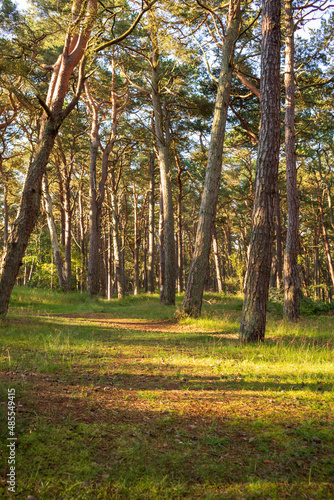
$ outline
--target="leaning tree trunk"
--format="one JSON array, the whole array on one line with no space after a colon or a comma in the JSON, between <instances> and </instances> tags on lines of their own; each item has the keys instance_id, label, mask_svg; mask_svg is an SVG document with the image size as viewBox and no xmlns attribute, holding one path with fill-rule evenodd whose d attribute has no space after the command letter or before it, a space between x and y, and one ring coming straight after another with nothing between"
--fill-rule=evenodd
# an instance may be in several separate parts
<instances>
[{"instance_id":1,"label":"leaning tree trunk","mask_svg":"<svg viewBox=\"0 0 334 500\"><path fill-rule=\"evenodd\" d=\"M44 201L44 208L46 213L48 226L50 234L51 245L58 276L59 286L64 289L65 287L65 276L63 262L59 245L56 227L54 219L52 203L51 197L49 191L47 175L45 172L42 185L43 189Z\"/></svg>"},{"instance_id":2,"label":"leaning tree trunk","mask_svg":"<svg viewBox=\"0 0 334 500\"><path fill-rule=\"evenodd\" d=\"M158 155L163 201L164 239L165 269L164 281L162 285L161 296L161 302L167 305L175 305L176 266L174 232L174 221L172 192L170 174L170 161L169 156L170 142L169 133L168 112L167 108L163 109L160 97L159 82L160 78L159 55L156 22L154 15L150 12L149 21L149 26L152 48L152 57L151 64L152 70L151 83L154 118L155 139Z\"/></svg>"},{"instance_id":3,"label":"leaning tree trunk","mask_svg":"<svg viewBox=\"0 0 334 500\"><path fill-rule=\"evenodd\" d=\"M273 243L275 228L275 204L278 188L278 173L280 138L280 0L263 0L263 9L261 59L261 120L256 173L254 206L253 210L250 252L245 283L243 308L239 336L242 341L262 341L265 335L266 311L268 297Z\"/></svg>"},{"instance_id":4,"label":"leaning tree trunk","mask_svg":"<svg viewBox=\"0 0 334 500\"><path fill-rule=\"evenodd\" d=\"M299 202L297 188L297 178L295 144L295 97L294 68L294 24L293 17L292 0L285 0L285 25L286 29L285 50L285 138L286 164L287 193L288 215L288 223L286 243L284 258L284 316L289 320L294 321L298 320L300 313L300 283L297 260L299 247Z\"/></svg>"},{"instance_id":5,"label":"leaning tree trunk","mask_svg":"<svg viewBox=\"0 0 334 500\"><path fill-rule=\"evenodd\" d=\"M201 311L204 285L207 274L212 237L213 224L215 223L216 211L221 174L224 139L233 68L232 63L235 45L239 31L241 17L239 0L230 0L230 6L228 27L222 52L222 63L219 80L213 122L206 174L197 228L194 253L189 272L183 304L183 313L190 315L199 316Z\"/></svg>"},{"instance_id":6,"label":"leaning tree trunk","mask_svg":"<svg viewBox=\"0 0 334 500\"><path fill-rule=\"evenodd\" d=\"M72 21L66 35L63 51L54 65L49 67L52 71L46 102L40 101L45 111L42 121L35 157L29 166L25 181L18 216L13 226L4 257L0 282L0 315L4 318L8 310L11 293L15 283L30 236L35 226L40 211L42 179L59 129L62 122L71 111L78 101L83 81L83 63L81 67L78 89L76 96L64 110L63 106L68 90L69 81L74 69L82 59L89 39L92 27L95 21L97 6L97 0L89 0L85 5L85 19L80 19L78 14L83 6L83 1L73 1L72 8Z\"/></svg>"}]
</instances>

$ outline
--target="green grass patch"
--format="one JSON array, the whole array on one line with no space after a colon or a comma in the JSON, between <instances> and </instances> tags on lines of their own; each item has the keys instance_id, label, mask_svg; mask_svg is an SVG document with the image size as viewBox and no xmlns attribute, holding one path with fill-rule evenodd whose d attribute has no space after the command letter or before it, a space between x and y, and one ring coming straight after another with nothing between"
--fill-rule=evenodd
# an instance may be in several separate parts
<instances>
[{"instance_id":1,"label":"green grass patch","mask_svg":"<svg viewBox=\"0 0 334 500\"><path fill-rule=\"evenodd\" d=\"M84 295L18 288L14 291L7 323L0 324L1 468L0 498L10 498L7 488L7 389L16 388L16 436L17 498L26 498L30 493L37 499L124 499L177 499L182 498L233 499L334 499L333 364L333 315L303 316L299 324L284 323L277 306L269 307L266 343L242 346L237 338L242 302L241 297L205 293L202 318L175 320L183 296L178 296L176 308L162 306L157 295L141 295L120 300L90 299Z\"/></svg>"}]
</instances>

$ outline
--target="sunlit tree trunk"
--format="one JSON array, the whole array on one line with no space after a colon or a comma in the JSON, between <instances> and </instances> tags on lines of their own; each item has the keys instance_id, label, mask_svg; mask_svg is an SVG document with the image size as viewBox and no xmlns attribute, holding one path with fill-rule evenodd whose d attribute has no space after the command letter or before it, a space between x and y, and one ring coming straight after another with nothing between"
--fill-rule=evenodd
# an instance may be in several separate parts
<instances>
[{"instance_id":1,"label":"sunlit tree trunk","mask_svg":"<svg viewBox=\"0 0 334 500\"><path fill-rule=\"evenodd\" d=\"M154 264L155 250L154 240L155 224L154 210L155 202L155 190L154 167L154 161L155 155L151 153L150 158L150 181L149 204L149 210L148 233L149 231L148 240L148 289L150 293L154 293L155 289L155 274L154 270L155 266Z\"/></svg>"},{"instance_id":2,"label":"sunlit tree trunk","mask_svg":"<svg viewBox=\"0 0 334 500\"><path fill-rule=\"evenodd\" d=\"M98 198L96 173L98 153L100 144L99 137L99 133L98 114L99 106L94 103L91 106L92 116L90 155L90 165L89 188L90 212L89 237L88 279L88 292L91 297L98 294L100 290L100 278L101 274L99 253L100 255L100 211L98 205L97 196ZM86 92L88 92L88 88L86 86Z\"/></svg>"},{"instance_id":3,"label":"sunlit tree trunk","mask_svg":"<svg viewBox=\"0 0 334 500\"><path fill-rule=\"evenodd\" d=\"M219 251L217 237L216 227L214 224L212 235L212 241L215 264L218 291L220 294L223 290L223 285L221 271L221 267Z\"/></svg>"},{"instance_id":4,"label":"sunlit tree trunk","mask_svg":"<svg viewBox=\"0 0 334 500\"><path fill-rule=\"evenodd\" d=\"M259 140L255 187L255 195L252 222L251 242L245 284L243 309L239 334L240 339L244 341L263 341L265 336L266 314L268 296L273 243L275 231L275 204L278 188L278 172L280 141L280 0L263 0L263 8L261 58L261 122Z\"/></svg>"},{"instance_id":5,"label":"sunlit tree trunk","mask_svg":"<svg viewBox=\"0 0 334 500\"><path fill-rule=\"evenodd\" d=\"M152 48L151 69L152 67L151 86L151 90L154 118L155 140L158 157L163 200L164 242L165 273L161 293L161 302L167 305L175 305L176 263L174 233L174 223L173 204L170 173L170 165L169 152L170 148L169 127L168 111L167 106L162 106L159 86L160 74L160 59L157 34L156 20L154 14L150 11L149 18L149 29Z\"/></svg>"},{"instance_id":6,"label":"sunlit tree trunk","mask_svg":"<svg viewBox=\"0 0 334 500\"><path fill-rule=\"evenodd\" d=\"M235 44L239 31L241 17L239 0L230 0L229 18L224 45L222 51L222 61L217 93L212 129L204 187L198 221L194 253L189 272L183 304L183 313L196 316L200 315L202 304L204 285L207 273L212 237L213 224L215 223L216 211L221 174L223 149L228 106L230 98L230 89L233 70L233 59Z\"/></svg>"},{"instance_id":7,"label":"sunlit tree trunk","mask_svg":"<svg viewBox=\"0 0 334 500\"><path fill-rule=\"evenodd\" d=\"M178 195L177 200L177 287L178 293L182 293L183 289L183 252L182 229L182 179L181 181L182 169L181 165L174 143L174 151L175 161L178 169L177 174Z\"/></svg>"},{"instance_id":8,"label":"sunlit tree trunk","mask_svg":"<svg viewBox=\"0 0 334 500\"><path fill-rule=\"evenodd\" d=\"M59 245L58 240L56 225L54 219L52 202L49 190L47 174L45 173L42 184L44 199L44 208L46 213L48 226L50 234L51 246L53 254L57 272L59 284L60 288L65 288L65 276L63 262Z\"/></svg>"},{"instance_id":9,"label":"sunlit tree trunk","mask_svg":"<svg viewBox=\"0 0 334 500\"><path fill-rule=\"evenodd\" d=\"M298 320L300 313L300 283L297 259L299 250L299 202L297 188L297 176L295 146L295 94L294 71L294 28L292 0L284 0L286 37L285 42L285 141L286 163L287 196L288 210L288 223L286 243L284 258L284 316L289 320L294 321Z\"/></svg>"},{"instance_id":10,"label":"sunlit tree trunk","mask_svg":"<svg viewBox=\"0 0 334 500\"><path fill-rule=\"evenodd\" d=\"M65 290L70 292L71 288L72 266L71 256L72 250L72 232L71 234L72 226L72 214L71 199L70 180L72 176L68 175L65 182L64 191L64 201L65 223L65 237L64 260L65 282Z\"/></svg>"},{"instance_id":11,"label":"sunlit tree trunk","mask_svg":"<svg viewBox=\"0 0 334 500\"><path fill-rule=\"evenodd\" d=\"M120 259L121 259L119 227L118 204L117 198L113 192L111 194L112 219L113 237L114 265L114 279L116 283L117 291L118 298L123 298L124 294L123 282L121 274L121 264Z\"/></svg>"},{"instance_id":12,"label":"sunlit tree trunk","mask_svg":"<svg viewBox=\"0 0 334 500\"><path fill-rule=\"evenodd\" d=\"M134 295L138 295L139 291L139 238L138 231L139 233L138 222L138 196L136 192L135 187L133 188L134 192Z\"/></svg>"},{"instance_id":13,"label":"sunlit tree trunk","mask_svg":"<svg viewBox=\"0 0 334 500\"><path fill-rule=\"evenodd\" d=\"M283 274L282 255L282 231L281 224L280 201L280 193L278 190L278 194L276 198L276 243L277 265L277 289L280 290L281 286Z\"/></svg>"},{"instance_id":14,"label":"sunlit tree trunk","mask_svg":"<svg viewBox=\"0 0 334 500\"><path fill-rule=\"evenodd\" d=\"M161 186L160 187L160 201L159 224L159 259L160 263L159 270L159 280L160 296L160 300L162 303L163 295L163 291L165 276L165 257L164 234L164 219L163 202L163 198Z\"/></svg>"},{"instance_id":15,"label":"sunlit tree trunk","mask_svg":"<svg viewBox=\"0 0 334 500\"><path fill-rule=\"evenodd\" d=\"M110 209L108 209L108 240L107 261L107 298L110 300L112 296L112 237L110 220L111 218Z\"/></svg>"},{"instance_id":16,"label":"sunlit tree trunk","mask_svg":"<svg viewBox=\"0 0 334 500\"><path fill-rule=\"evenodd\" d=\"M78 205L79 203L79 216L80 238L81 263L80 284L80 291L83 292L86 288L85 284L86 262L86 249L85 240L86 232L85 234L84 213L82 195L82 187L81 185L79 192Z\"/></svg>"}]
</instances>

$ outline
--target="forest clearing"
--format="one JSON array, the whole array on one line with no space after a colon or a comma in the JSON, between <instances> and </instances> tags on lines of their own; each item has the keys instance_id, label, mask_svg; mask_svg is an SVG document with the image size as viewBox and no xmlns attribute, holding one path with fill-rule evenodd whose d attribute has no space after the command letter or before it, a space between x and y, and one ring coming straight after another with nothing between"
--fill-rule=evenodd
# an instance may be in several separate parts
<instances>
[{"instance_id":1,"label":"forest clearing","mask_svg":"<svg viewBox=\"0 0 334 500\"><path fill-rule=\"evenodd\" d=\"M175 321L175 308L167 308L160 304L158 295L142 295L113 300L91 299L78 293L70 294L15 288L7 324L1 326L1 401L5 401L8 384L16 389L17 481L17 498L26 498L29 494L38 499L177 499L182 498L231 499L332 499L334 495L333 314L333 309L318 315L305 306L299 324L292 326L282 321L282 305L269 302L267 337L266 343L244 345L237 339L242 301L240 297L206 293L202 318ZM1 475L2 498L9 497L5 475ZM5 436L6 407L1 404L1 426ZM178 308L182 297L177 297Z\"/></svg>"}]
</instances>

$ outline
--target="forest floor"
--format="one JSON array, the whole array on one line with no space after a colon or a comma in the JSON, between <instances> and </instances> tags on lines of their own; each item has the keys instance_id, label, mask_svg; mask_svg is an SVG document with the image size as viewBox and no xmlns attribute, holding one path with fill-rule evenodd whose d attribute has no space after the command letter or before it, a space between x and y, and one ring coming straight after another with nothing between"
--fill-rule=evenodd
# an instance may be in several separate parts
<instances>
[{"instance_id":1,"label":"forest floor","mask_svg":"<svg viewBox=\"0 0 334 500\"><path fill-rule=\"evenodd\" d=\"M158 296L141 295L120 300L92 300L83 295L18 288L14 290L7 322L0 325L0 394L1 455L0 498L26 498L31 494L37 499L219 499L310 500L334 498L334 415L333 376L334 318L330 311L322 315L302 317L298 326L285 323L281 317L281 305L274 303L269 304L267 339L262 345L241 345L237 338L242 302L240 297L212 294L205 295L203 318L176 321L177 309L160 305ZM8 493L7 389L15 388L16 418L16 494Z\"/></svg>"}]
</instances>

